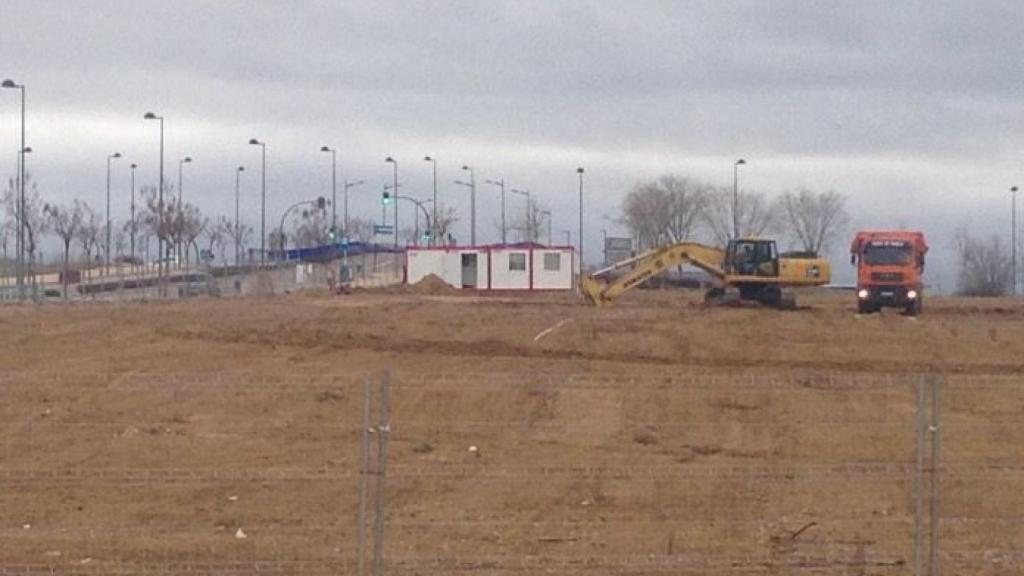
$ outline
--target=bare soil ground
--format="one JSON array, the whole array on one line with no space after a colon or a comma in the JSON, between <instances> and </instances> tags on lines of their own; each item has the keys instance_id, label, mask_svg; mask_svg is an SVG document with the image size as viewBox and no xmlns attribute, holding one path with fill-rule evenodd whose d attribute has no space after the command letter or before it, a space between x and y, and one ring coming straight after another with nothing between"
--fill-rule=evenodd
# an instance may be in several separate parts
<instances>
[{"instance_id":1,"label":"bare soil ground","mask_svg":"<svg viewBox=\"0 0 1024 576\"><path fill-rule=\"evenodd\" d=\"M860 318L848 297L807 292L798 311L704 307L696 293L641 290L609 308L590 308L571 295L477 296L413 287L336 296L314 293L263 299L208 299L167 303L0 306L0 574L355 574L357 490L363 383L367 374L391 373L393 421L387 487L385 565L391 574L909 574L913 565L917 389L924 373L941 376L940 558L947 574L1018 574L1024 569L1024 305L1012 300L930 299L916 320L891 312Z\"/></svg>"}]
</instances>

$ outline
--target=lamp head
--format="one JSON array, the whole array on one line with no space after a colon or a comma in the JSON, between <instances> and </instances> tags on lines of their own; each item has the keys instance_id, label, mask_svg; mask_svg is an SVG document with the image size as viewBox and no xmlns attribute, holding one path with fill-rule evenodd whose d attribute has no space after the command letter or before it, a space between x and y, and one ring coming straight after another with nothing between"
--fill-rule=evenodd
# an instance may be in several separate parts
<instances>
[{"instance_id":1,"label":"lamp head","mask_svg":"<svg viewBox=\"0 0 1024 576\"><path fill-rule=\"evenodd\" d=\"M144 114L144 119L150 120L159 119L159 117L152 112L148 112Z\"/></svg>"},{"instance_id":2,"label":"lamp head","mask_svg":"<svg viewBox=\"0 0 1024 576\"><path fill-rule=\"evenodd\" d=\"M137 168L138 165L136 163L132 163L131 165L130 163L130 168L133 170Z\"/></svg>"},{"instance_id":3,"label":"lamp head","mask_svg":"<svg viewBox=\"0 0 1024 576\"><path fill-rule=\"evenodd\" d=\"M424 157L424 161L430 162L434 162L434 159L430 156L429 155Z\"/></svg>"},{"instance_id":4,"label":"lamp head","mask_svg":"<svg viewBox=\"0 0 1024 576\"><path fill-rule=\"evenodd\" d=\"M261 145L262 143L258 140L255 138L251 138L249 142L250 145Z\"/></svg>"},{"instance_id":5,"label":"lamp head","mask_svg":"<svg viewBox=\"0 0 1024 576\"><path fill-rule=\"evenodd\" d=\"M462 170L466 170L468 171L473 169L471 167L467 165L463 165L462 168Z\"/></svg>"},{"instance_id":6,"label":"lamp head","mask_svg":"<svg viewBox=\"0 0 1024 576\"><path fill-rule=\"evenodd\" d=\"M33 151L32 147L28 146L30 147L25 147L22 151L23 154L28 153L32 153Z\"/></svg>"},{"instance_id":7,"label":"lamp head","mask_svg":"<svg viewBox=\"0 0 1024 576\"><path fill-rule=\"evenodd\" d=\"M735 162L736 165L742 165L746 164L746 162L742 157Z\"/></svg>"},{"instance_id":8,"label":"lamp head","mask_svg":"<svg viewBox=\"0 0 1024 576\"><path fill-rule=\"evenodd\" d=\"M5 79L2 84L3 89L4 88L19 88L20 86L15 83L12 79Z\"/></svg>"},{"instance_id":9,"label":"lamp head","mask_svg":"<svg viewBox=\"0 0 1024 576\"><path fill-rule=\"evenodd\" d=\"M388 156L385 160L386 163L396 163L395 159L392 157Z\"/></svg>"},{"instance_id":10,"label":"lamp head","mask_svg":"<svg viewBox=\"0 0 1024 576\"><path fill-rule=\"evenodd\" d=\"M1018 191L1018 187L1016 186L1014 186L1010 188L1010 191L1014 193Z\"/></svg>"},{"instance_id":11,"label":"lamp head","mask_svg":"<svg viewBox=\"0 0 1024 576\"><path fill-rule=\"evenodd\" d=\"M122 156L123 155L119 152L114 152L110 157L110 158L115 159L121 158Z\"/></svg>"},{"instance_id":12,"label":"lamp head","mask_svg":"<svg viewBox=\"0 0 1024 576\"><path fill-rule=\"evenodd\" d=\"M243 166L238 166L237 168L237 172L243 172L245 169L245 167Z\"/></svg>"},{"instance_id":13,"label":"lamp head","mask_svg":"<svg viewBox=\"0 0 1024 576\"><path fill-rule=\"evenodd\" d=\"M333 152L333 150L329 147L325 145L320 148L321 153L322 152Z\"/></svg>"},{"instance_id":14,"label":"lamp head","mask_svg":"<svg viewBox=\"0 0 1024 576\"><path fill-rule=\"evenodd\" d=\"M187 156L183 158L181 162L184 163L190 163L192 162L192 158L188 156Z\"/></svg>"},{"instance_id":15,"label":"lamp head","mask_svg":"<svg viewBox=\"0 0 1024 576\"><path fill-rule=\"evenodd\" d=\"M584 173L584 168L582 167L578 167L576 170L577 173L582 174Z\"/></svg>"}]
</instances>

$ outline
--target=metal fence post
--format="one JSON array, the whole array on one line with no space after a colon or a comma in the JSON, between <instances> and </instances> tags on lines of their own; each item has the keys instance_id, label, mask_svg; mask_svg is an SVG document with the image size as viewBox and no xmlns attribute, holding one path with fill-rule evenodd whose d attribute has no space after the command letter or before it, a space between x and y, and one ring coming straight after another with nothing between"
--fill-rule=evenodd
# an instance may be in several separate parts
<instances>
[{"instance_id":1,"label":"metal fence post","mask_svg":"<svg viewBox=\"0 0 1024 576\"><path fill-rule=\"evenodd\" d=\"M363 415L361 435L360 464L360 470L358 494L358 569L357 574L361 576L365 575L366 537L367 480L369 460L371 416L372 376L367 376L364 383L364 394Z\"/></svg>"},{"instance_id":2,"label":"metal fence post","mask_svg":"<svg viewBox=\"0 0 1024 576\"><path fill-rule=\"evenodd\" d=\"M378 469L375 528L374 576L380 576L382 572L384 525L385 492L388 451L388 443L390 430L389 419L389 395L390 373L385 373L381 381L380 402Z\"/></svg>"},{"instance_id":3,"label":"metal fence post","mask_svg":"<svg viewBox=\"0 0 1024 576\"><path fill-rule=\"evenodd\" d=\"M932 436L931 471L931 499L930 522L930 576L939 576L938 548L939 514L940 507L939 490L940 438L940 409L941 399L940 395L941 377L933 375L930 379L932 387L932 407L930 431Z\"/></svg>"},{"instance_id":4,"label":"metal fence post","mask_svg":"<svg viewBox=\"0 0 1024 576\"><path fill-rule=\"evenodd\" d=\"M916 455L916 464L914 482L914 576L923 576L923 489L923 480L925 455L926 417L925 409L927 380L923 375L919 380L917 386Z\"/></svg>"}]
</instances>

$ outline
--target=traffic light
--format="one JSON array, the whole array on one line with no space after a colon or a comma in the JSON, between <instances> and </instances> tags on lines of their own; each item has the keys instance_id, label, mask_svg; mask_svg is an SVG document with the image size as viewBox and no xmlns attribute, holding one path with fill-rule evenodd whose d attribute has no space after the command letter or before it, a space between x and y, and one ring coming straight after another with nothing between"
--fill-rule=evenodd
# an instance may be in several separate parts
<instances>
[{"instance_id":1,"label":"traffic light","mask_svg":"<svg viewBox=\"0 0 1024 576\"><path fill-rule=\"evenodd\" d=\"M382 202L382 204L386 205L390 204L391 200L391 197L389 191L385 190L383 193Z\"/></svg>"}]
</instances>

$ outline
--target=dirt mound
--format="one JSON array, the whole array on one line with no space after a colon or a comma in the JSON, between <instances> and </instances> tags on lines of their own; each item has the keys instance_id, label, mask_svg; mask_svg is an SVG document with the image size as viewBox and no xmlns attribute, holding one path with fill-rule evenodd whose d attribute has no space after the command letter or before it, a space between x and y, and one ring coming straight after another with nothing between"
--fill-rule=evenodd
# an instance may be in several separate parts
<instances>
[{"instance_id":1,"label":"dirt mound","mask_svg":"<svg viewBox=\"0 0 1024 576\"><path fill-rule=\"evenodd\" d=\"M455 293L457 290L435 274L429 274L417 282L409 286L409 293L425 295L442 295Z\"/></svg>"}]
</instances>

